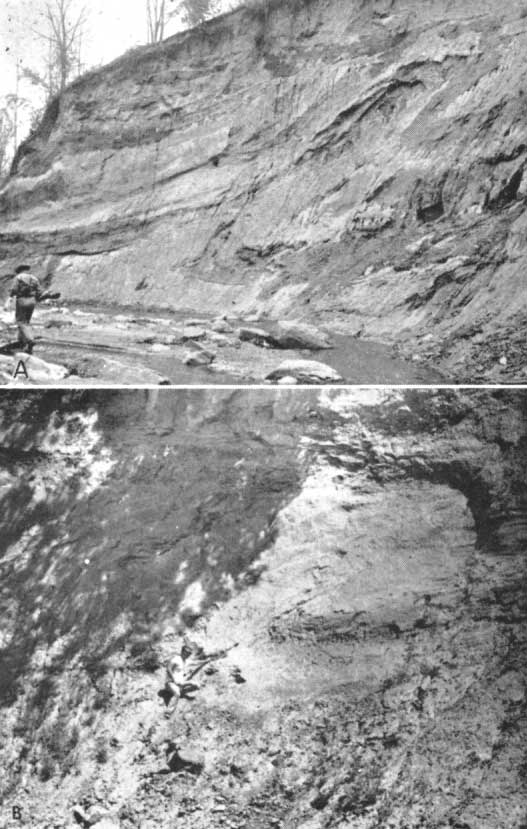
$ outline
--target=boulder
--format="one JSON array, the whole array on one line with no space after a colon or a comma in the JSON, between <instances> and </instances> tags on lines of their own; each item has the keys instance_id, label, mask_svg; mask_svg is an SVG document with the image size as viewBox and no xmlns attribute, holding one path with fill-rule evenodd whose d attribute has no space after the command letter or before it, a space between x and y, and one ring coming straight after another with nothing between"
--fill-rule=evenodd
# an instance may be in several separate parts
<instances>
[{"instance_id":1,"label":"boulder","mask_svg":"<svg viewBox=\"0 0 527 829\"><path fill-rule=\"evenodd\" d=\"M201 327L192 325L186 325L183 330L181 338L183 342L190 340L195 340L204 339L206 335L206 330Z\"/></svg>"},{"instance_id":2,"label":"boulder","mask_svg":"<svg viewBox=\"0 0 527 829\"><path fill-rule=\"evenodd\" d=\"M271 333L263 329L254 327L239 327L236 332L238 339L242 341L251 342L256 345L266 347L277 347L277 340Z\"/></svg>"},{"instance_id":3,"label":"boulder","mask_svg":"<svg viewBox=\"0 0 527 829\"><path fill-rule=\"evenodd\" d=\"M16 383L20 382L46 385L59 383L67 377L69 373L68 369L61 365L47 362L33 355L29 355L24 352L17 352L11 356L6 356L0 355L0 371L5 382L11 382ZM14 376L18 366L20 370L16 378ZM26 377L21 364L25 367Z\"/></svg>"},{"instance_id":4,"label":"boulder","mask_svg":"<svg viewBox=\"0 0 527 829\"><path fill-rule=\"evenodd\" d=\"M213 352L203 348L194 350L190 350L186 352L183 358L184 364L194 367L203 366L208 366L215 360L216 356Z\"/></svg>"},{"instance_id":5,"label":"boulder","mask_svg":"<svg viewBox=\"0 0 527 829\"><path fill-rule=\"evenodd\" d=\"M283 321L278 323L274 331L274 334L279 347L286 349L300 349L319 350L332 348L333 345L328 335L316 327L307 323L292 321Z\"/></svg>"},{"instance_id":6,"label":"boulder","mask_svg":"<svg viewBox=\"0 0 527 829\"><path fill-rule=\"evenodd\" d=\"M205 756L203 752L192 747L186 748L178 748L171 756L169 760L169 767L171 771L187 771L194 774L201 774L205 764Z\"/></svg>"},{"instance_id":7,"label":"boulder","mask_svg":"<svg viewBox=\"0 0 527 829\"><path fill-rule=\"evenodd\" d=\"M299 382L298 381L295 377L291 376L285 376L280 378L277 382L280 385L295 385Z\"/></svg>"},{"instance_id":8,"label":"boulder","mask_svg":"<svg viewBox=\"0 0 527 829\"><path fill-rule=\"evenodd\" d=\"M15 360L24 360L31 380L34 382L59 382L68 376L68 369L61 365L53 363L49 363L34 355L28 355L22 352L15 355Z\"/></svg>"},{"instance_id":9,"label":"boulder","mask_svg":"<svg viewBox=\"0 0 527 829\"><path fill-rule=\"evenodd\" d=\"M293 378L300 383L315 384L336 383L343 382L343 378L338 373L335 369L323 363L316 361L297 359L299 360L288 360L284 361L275 369L268 374L265 379L274 382L278 382L284 378Z\"/></svg>"},{"instance_id":10,"label":"boulder","mask_svg":"<svg viewBox=\"0 0 527 829\"><path fill-rule=\"evenodd\" d=\"M221 334L230 334L234 332L234 329L224 318L220 318L213 321L210 327L212 331Z\"/></svg>"},{"instance_id":11,"label":"boulder","mask_svg":"<svg viewBox=\"0 0 527 829\"><path fill-rule=\"evenodd\" d=\"M212 331L208 333L208 338L211 342L220 347L233 346L239 346L239 342L232 339L224 334Z\"/></svg>"},{"instance_id":12,"label":"boulder","mask_svg":"<svg viewBox=\"0 0 527 829\"><path fill-rule=\"evenodd\" d=\"M182 343L182 336L177 334L168 334L164 335L161 335L158 340L162 344L171 346L172 345L177 345Z\"/></svg>"}]
</instances>

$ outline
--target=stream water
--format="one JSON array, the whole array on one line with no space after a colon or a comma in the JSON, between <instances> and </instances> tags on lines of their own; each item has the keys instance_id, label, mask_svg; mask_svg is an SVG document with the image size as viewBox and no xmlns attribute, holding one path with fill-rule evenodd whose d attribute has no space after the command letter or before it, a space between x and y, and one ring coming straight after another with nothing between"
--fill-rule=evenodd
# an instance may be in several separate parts
<instances>
[{"instance_id":1,"label":"stream water","mask_svg":"<svg viewBox=\"0 0 527 829\"><path fill-rule=\"evenodd\" d=\"M344 383L365 385L382 384L407 384L424 385L444 382L443 375L426 365L407 361L395 356L389 345L344 335L332 335L333 348L321 351L289 350L262 348L250 343L234 341L225 347L217 347L205 340L204 345L218 352L213 368L188 366L183 361L187 346L176 346L161 350L141 341L142 337L170 334L193 319L190 312L147 312L131 309L72 306L66 309L42 310L35 321L35 332L39 338L35 353L46 361L72 366L84 364L78 382L122 383L126 385L151 383L155 373L175 385L261 384L268 373L278 367L282 361L293 359L315 360L330 366L340 374ZM244 325L271 328L273 322L257 323L231 320L233 327ZM209 321L202 315L199 320L206 329Z\"/></svg>"}]
</instances>

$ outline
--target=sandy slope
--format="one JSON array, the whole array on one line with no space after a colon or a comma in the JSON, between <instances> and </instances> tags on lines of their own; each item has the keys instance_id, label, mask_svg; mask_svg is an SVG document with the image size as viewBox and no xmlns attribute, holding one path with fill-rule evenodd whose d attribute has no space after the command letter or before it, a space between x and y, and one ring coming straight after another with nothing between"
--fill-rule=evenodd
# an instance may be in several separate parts
<instances>
[{"instance_id":1,"label":"sandy slope","mask_svg":"<svg viewBox=\"0 0 527 829\"><path fill-rule=\"evenodd\" d=\"M72 827L73 806L81 800L97 827L286 827L292 829L463 828L522 829L525 819L525 412L525 394L337 391L169 392L5 394L2 401L2 689L1 730L2 794L6 807L18 802L32 814L32 826ZM179 647L184 629L209 652L239 644L203 674L197 699L166 709L158 695L164 680L163 662Z\"/></svg>"}]
</instances>

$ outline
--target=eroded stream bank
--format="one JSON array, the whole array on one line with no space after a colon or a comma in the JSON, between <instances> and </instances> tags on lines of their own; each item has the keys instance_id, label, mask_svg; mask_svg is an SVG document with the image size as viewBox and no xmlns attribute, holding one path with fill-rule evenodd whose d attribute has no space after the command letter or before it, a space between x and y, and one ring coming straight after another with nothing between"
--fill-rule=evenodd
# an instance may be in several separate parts
<instances>
[{"instance_id":1,"label":"eroded stream bank","mask_svg":"<svg viewBox=\"0 0 527 829\"><path fill-rule=\"evenodd\" d=\"M527 398L525 391L354 391L349 389L161 390L4 392L0 399L1 471L0 613L2 809L21 804L35 829L71 829L75 810L97 829L167 828L404 829L525 829L526 646ZM194 698L166 708L159 694L165 680L164 663L179 649L184 635L210 653L231 649L202 676Z\"/></svg>"},{"instance_id":2,"label":"eroded stream bank","mask_svg":"<svg viewBox=\"0 0 527 829\"><path fill-rule=\"evenodd\" d=\"M256 312L274 320L294 317L351 337L360 332L372 342L387 342L454 382L519 383L526 381L527 148L523 125L527 77L525 0L327 0L268 2L265 15L253 3L160 43L139 48L77 79L51 102L40 123L18 149L12 172L0 189L0 295L5 296L10 274L25 261L68 302L97 302L115 306L190 308L195 316L236 313L241 320ZM250 364L260 365L257 353L229 361L229 373L252 382ZM387 382L395 382L396 367L386 362ZM364 381L376 382L375 364Z\"/></svg>"}]
</instances>

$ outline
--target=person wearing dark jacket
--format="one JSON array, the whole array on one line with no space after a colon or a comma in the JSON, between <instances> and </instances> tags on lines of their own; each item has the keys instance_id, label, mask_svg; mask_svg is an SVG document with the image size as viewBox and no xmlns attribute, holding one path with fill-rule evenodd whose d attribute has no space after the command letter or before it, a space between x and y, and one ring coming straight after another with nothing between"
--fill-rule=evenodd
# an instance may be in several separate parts
<instances>
[{"instance_id":1,"label":"person wearing dark jacket","mask_svg":"<svg viewBox=\"0 0 527 829\"><path fill-rule=\"evenodd\" d=\"M38 278L31 273L30 265L21 265L16 268L15 275L8 299L5 304L5 310L9 309L11 297L16 299L15 311L15 319L18 327L20 347L31 355L35 340L30 324L37 302L43 298L43 292Z\"/></svg>"}]
</instances>

